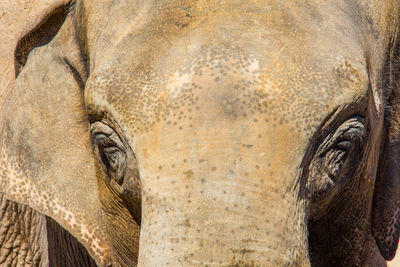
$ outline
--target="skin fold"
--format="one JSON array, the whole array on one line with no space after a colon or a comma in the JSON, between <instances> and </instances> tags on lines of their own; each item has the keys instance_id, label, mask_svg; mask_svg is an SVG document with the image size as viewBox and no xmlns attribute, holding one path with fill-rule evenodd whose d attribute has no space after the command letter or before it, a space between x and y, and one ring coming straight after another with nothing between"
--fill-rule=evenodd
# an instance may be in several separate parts
<instances>
[{"instance_id":1,"label":"skin fold","mask_svg":"<svg viewBox=\"0 0 400 267\"><path fill-rule=\"evenodd\" d=\"M399 1L241 1L180 0L118 1L79 1L63 4L40 23L15 46L16 82L5 101L0 129L0 187L7 199L34 209L42 220L51 217L57 230L65 229L80 242L98 266L385 266L393 257L397 247L400 219L399 111L398 64ZM46 240L39 246L33 240L24 241L46 252ZM92 264L82 251L81 266ZM76 243L67 241L65 247L75 247ZM61 240L71 240L62 233Z\"/></svg>"}]
</instances>

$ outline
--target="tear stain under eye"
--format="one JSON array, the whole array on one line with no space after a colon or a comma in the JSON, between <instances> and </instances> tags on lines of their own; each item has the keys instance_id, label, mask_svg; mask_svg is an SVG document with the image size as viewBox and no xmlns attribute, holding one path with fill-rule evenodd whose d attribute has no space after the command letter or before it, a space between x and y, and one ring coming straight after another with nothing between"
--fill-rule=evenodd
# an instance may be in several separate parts
<instances>
[{"instance_id":1,"label":"tear stain under eye","mask_svg":"<svg viewBox=\"0 0 400 267\"><path fill-rule=\"evenodd\" d=\"M123 136L119 135L114 129L105 123L100 121L96 121L90 125L91 138L98 164L99 171L101 179L98 184L100 189L99 194L102 204L102 211L104 215L106 225L109 225L107 233L111 244L115 251L123 251L124 254L114 254L117 265L126 266L136 266L137 262L138 246L140 233L142 201L140 177L138 173L136 160L132 151Z\"/></svg>"},{"instance_id":2,"label":"tear stain under eye","mask_svg":"<svg viewBox=\"0 0 400 267\"><path fill-rule=\"evenodd\" d=\"M141 222L141 185L136 158L130 147L122 137L112 128L106 124L100 121L96 121L90 125L91 136L95 154L98 152L96 156L105 168L105 173L109 179L113 179L119 186L118 188L112 187L119 195L127 207L134 221L140 226ZM98 147L103 143L103 149Z\"/></svg>"}]
</instances>

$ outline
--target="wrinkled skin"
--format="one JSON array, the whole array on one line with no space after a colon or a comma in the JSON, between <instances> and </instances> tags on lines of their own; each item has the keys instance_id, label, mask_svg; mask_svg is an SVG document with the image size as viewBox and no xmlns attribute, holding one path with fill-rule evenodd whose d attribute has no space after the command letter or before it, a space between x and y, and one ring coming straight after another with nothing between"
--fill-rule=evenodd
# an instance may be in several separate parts
<instances>
[{"instance_id":1,"label":"wrinkled skin","mask_svg":"<svg viewBox=\"0 0 400 267\"><path fill-rule=\"evenodd\" d=\"M45 44L29 52L37 35L33 32L16 47L16 82L6 101L0 139L0 183L7 198L29 206L52 218L81 242L98 265L133 266L308 266L382 266L393 257L397 247L400 219L400 144L400 92L398 86L398 47L397 40L399 3L395 1L277 1L196 1L174 0L133 1L78 1L68 6L59 29Z\"/></svg>"}]
</instances>

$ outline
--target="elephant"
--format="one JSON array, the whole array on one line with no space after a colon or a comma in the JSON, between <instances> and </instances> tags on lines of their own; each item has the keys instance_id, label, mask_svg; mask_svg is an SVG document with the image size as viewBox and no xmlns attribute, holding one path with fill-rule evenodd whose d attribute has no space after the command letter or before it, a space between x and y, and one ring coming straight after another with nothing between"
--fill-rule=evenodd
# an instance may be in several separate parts
<instances>
[{"instance_id":1,"label":"elephant","mask_svg":"<svg viewBox=\"0 0 400 267\"><path fill-rule=\"evenodd\" d=\"M17 236L27 237L13 245L1 241L0 263L14 265L62 266L103 266L383 266L395 257L400 231L400 44L398 39L400 2L395 0L298 0L294 1L276 0L145 0L83 0L69 1L55 0L53 5L19 39L14 51L15 82L1 103L0 132L0 171L1 205L10 215L0 217L0 241L4 240L8 228L14 227ZM21 258L9 256L21 248Z\"/></svg>"}]
</instances>

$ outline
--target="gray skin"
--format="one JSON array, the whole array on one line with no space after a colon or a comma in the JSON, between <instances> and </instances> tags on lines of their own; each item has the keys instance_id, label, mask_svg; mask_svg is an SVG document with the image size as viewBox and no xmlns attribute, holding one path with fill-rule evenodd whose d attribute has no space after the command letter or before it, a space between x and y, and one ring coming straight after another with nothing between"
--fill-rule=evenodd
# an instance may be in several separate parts
<instances>
[{"instance_id":1,"label":"gray skin","mask_svg":"<svg viewBox=\"0 0 400 267\"><path fill-rule=\"evenodd\" d=\"M8 199L26 205L52 218L81 242L98 265L129 266L343 266L385 266L385 259L392 259L397 248L400 220L400 93L398 71L397 38L400 2L396 1L279 1L134 0L130 1L79 1L70 5L53 36L42 36L33 30L16 48L16 82L4 105L0 139L0 187ZM37 38L47 43L28 52L38 44Z\"/></svg>"}]
</instances>

